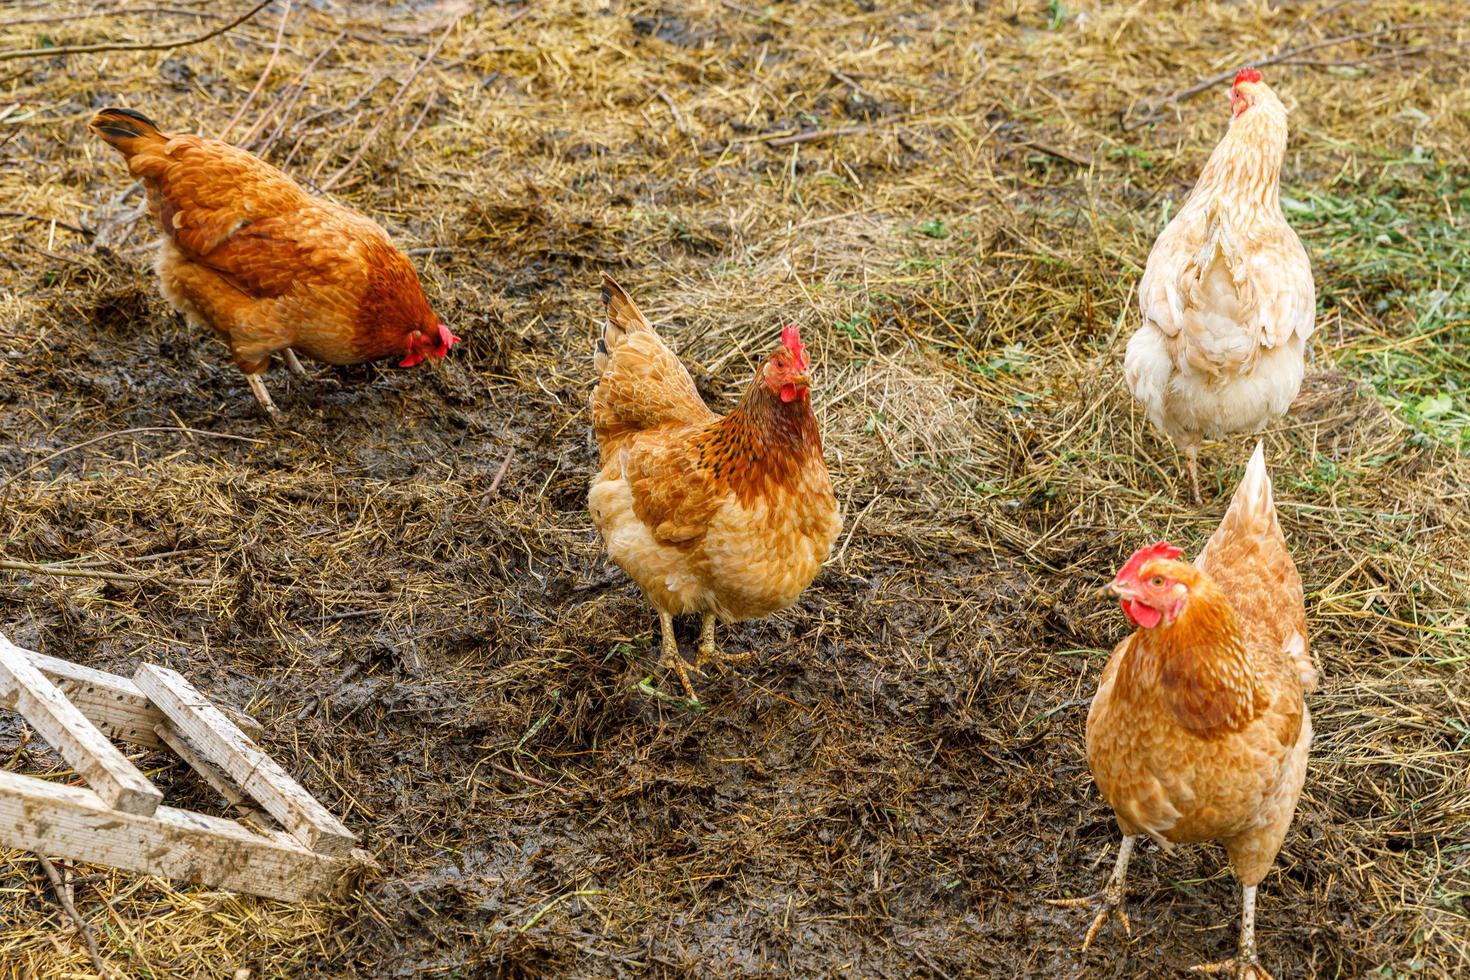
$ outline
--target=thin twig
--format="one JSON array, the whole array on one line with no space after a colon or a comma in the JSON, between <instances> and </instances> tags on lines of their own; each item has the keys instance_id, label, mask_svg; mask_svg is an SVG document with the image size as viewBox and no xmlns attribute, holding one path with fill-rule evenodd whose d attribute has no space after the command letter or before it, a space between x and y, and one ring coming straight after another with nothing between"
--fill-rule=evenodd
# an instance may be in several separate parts
<instances>
[{"instance_id":1,"label":"thin twig","mask_svg":"<svg viewBox=\"0 0 1470 980\"><path fill-rule=\"evenodd\" d=\"M498 469L487 492L487 496L492 495L497 491L508 469L514 452L513 446L508 452Z\"/></svg>"},{"instance_id":2,"label":"thin twig","mask_svg":"<svg viewBox=\"0 0 1470 980\"><path fill-rule=\"evenodd\" d=\"M342 31L337 34L329 44L320 51L276 101L262 113L250 130L242 138L239 145L245 146L255 137L272 115L279 111L280 117L275 128L267 139L256 148L257 154L264 155L279 137L289 120L290 114L306 90L306 81L326 55L335 49L348 32Z\"/></svg>"},{"instance_id":3,"label":"thin twig","mask_svg":"<svg viewBox=\"0 0 1470 980\"><path fill-rule=\"evenodd\" d=\"M677 128L681 135L689 138L690 132L681 112L672 98L662 87L655 90L655 95L665 102L673 117Z\"/></svg>"},{"instance_id":4,"label":"thin twig","mask_svg":"<svg viewBox=\"0 0 1470 980\"><path fill-rule=\"evenodd\" d=\"M0 211L0 217L27 219L35 222L46 223L53 223L57 226L74 232L90 238L95 236L96 232L92 229L82 226L75 225L61 220L19 211Z\"/></svg>"},{"instance_id":5,"label":"thin twig","mask_svg":"<svg viewBox=\"0 0 1470 980\"><path fill-rule=\"evenodd\" d=\"M1053 157L1076 165L1083 168L1090 169L1095 163L1090 156L1082 156L1066 149L1049 143L1032 139L1023 139L1017 141L1016 145L1028 147Z\"/></svg>"},{"instance_id":6,"label":"thin twig","mask_svg":"<svg viewBox=\"0 0 1470 980\"><path fill-rule=\"evenodd\" d=\"M414 69L392 98L389 103L379 114L377 120L351 158L335 173L319 186L319 190L325 192L335 185L340 178L358 162L371 144L394 107L423 70L431 63L458 23L463 14L459 14L452 20L424 58Z\"/></svg>"},{"instance_id":7,"label":"thin twig","mask_svg":"<svg viewBox=\"0 0 1470 980\"><path fill-rule=\"evenodd\" d=\"M50 882L61 906L72 920L85 943L95 970L100 978L108 978L111 973L102 958L93 932L89 924L82 918L66 888L58 871L49 859L43 855L35 854L37 859Z\"/></svg>"},{"instance_id":8,"label":"thin twig","mask_svg":"<svg viewBox=\"0 0 1470 980\"><path fill-rule=\"evenodd\" d=\"M808 131L776 137L765 141L770 147L779 147L850 135L860 134L868 131L870 127L865 125Z\"/></svg>"},{"instance_id":9,"label":"thin twig","mask_svg":"<svg viewBox=\"0 0 1470 980\"><path fill-rule=\"evenodd\" d=\"M555 791L567 795L572 795L570 791L560 786L547 782L491 760L487 760L488 764L494 769L505 774L521 779L530 784Z\"/></svg>"},{"instance_id":10,"label":"thin twig","mask_svg":"<svg viewBox=\"0 0 1470 980\"><path fill-rule=\"evenodd\" d=\"M292 8L292 0L284 0L282 13L273 46L266 65L252 90L220 133L217 138L223 141L258 95L277 60L280 52L284 34L284 30Z\"/></svg>"},{"instance_id":11,"label":"thin twig","mask_svg":"<svg viewBox=\"0 0 1470 980\"><path fill-rule=\"evenodd\" d=\"M425 101L423 107L408 130L397 144L397 149L402 150L410 140L422 123L430 109L438 99L438 89Z\"/></svg>"},{"instance_id":12,"label":"thin twig","mask_svg":"<svg viewBox=\"0 0 1470 980\"><path fill-rule=\"evenodd\" d=\"M173 42L129 42L22 49L0 53L0 62L24 58L120 51L154 51L169 50L201 43L224 33L248 20L274 0L263 0L253 8L235 20L202 35Z\"/></svg>"},{"instance_id":13,"label":"thin twig","mask_svg":"<svg viewBox=\"0 0 1470 980\"><path fill-rule=\"evenodd\" d=\"M156 573L127 573L106 571L92 568L63 565L49 565L15 560L5 559L0 561L0 570L15 571L63 577L90 578L131 583L154 583L201 587L212 587L220 583L210 580L172 578Z\"/></svg>"},{"instance_id":14,"label":"thin twig","mask_svg":"<svg viewBox=\"0 0 1470 980\"><path fill-rule=\"evenodd\" d=\"M265 440L186 427L168 426L151 426L133 428L107 433L64 448L48 455L0 482L0 490L4 489L26 474L62 456L112 438L128 435L150 433L179 433L262 445L267 444Z\"/></svg>"},{"instance_id":15,"label":"thin twig","mask_svg":"<svg viewBox=\"0 0 1470 980\"><path fill-rule=\"evenodd\" d=\"M1371 31L1360 32L1326 39L1272 55L1254 59L1247 59L1240 64L1259 68L1281 63L1318 49L1408 31L1432 31L1463 28L1466 22L1461 20L1423 24L1401 24ZM1146 124L1156 118L1162 109L1187 99L1234 77L1239 69L1233 68L1200 81L1195 84L1164 99L1150 104L1143 115L1133 122L1123 121L1123 128L1125 132Z\"/></svg>"}]
</instances>

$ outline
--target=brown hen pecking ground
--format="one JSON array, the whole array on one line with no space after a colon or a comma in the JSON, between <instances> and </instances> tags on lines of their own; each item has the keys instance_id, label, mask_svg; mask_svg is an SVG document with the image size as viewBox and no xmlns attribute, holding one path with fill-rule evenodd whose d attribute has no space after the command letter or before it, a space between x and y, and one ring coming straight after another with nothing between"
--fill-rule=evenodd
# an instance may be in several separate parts
<instances>
[{"instance_id":1,"label":"brown hen pecking ground","mask_svg":"<svg viewBox=\"0 0 1470 980\"><path fill-rule=\"evenodd\" d=\"M1146 4L730 3L356 4L301 0L268 7L234 30L189 47L0 60L0 146L0 632L45 652L129 674L139 658L165 663L266 723L268 749L377 850L383 873L345 902L292 907L85 866L70 869L76 899L111 970L130 977L536 975L1162 976L1233 953L1236 896L1220 848L1142 849L1130 880L1131 945L1111 929L1081 958L1082 918L1044 903L1099 887L1118 835L1082 757L1084 707L1124 619L1091 594L1139 543L1168 536L1192 552L1217 521L1251 446L1246 440L1205 450L1206 506L1186 506L1176 459L1131 404L1118 372L1142 260L1226 125L1228 78L1254 61L1293 111L1283 194L1315 265L1322 310L1303 398L1266 440L1283 521L1302 573L1323 685L1310 701L1319 735L1296 825L1260 895L1261 954L1278 976L1451 975L1468 969L1470 924L1470 571L1466 571L1470 349L1467 30L1456 3L1201 4L1176 14ZM784 323L799 322L814 356L815 400L846 525L830 563L794 609L721 635L758 658L701 684L708 711L692 715L639 689L656 684L657 617L603 556L585 509L593 322L604 268L630 288L721 410L731 403ZM266 424L220 343L189 328L158 299L137 201L114 154L84 132L93 110L119 102L177 130L228 134L377 219L415 256L434 306L464 339L443 371L317 368L318 383L271 372L285 427ZM0 12L0 49L197 37L249 10L244 0L150 6L19 1ZM32 855L0 851L0 962L41 977L93 969ZM221 800L160 754L142 762L172 804L223 813ZM5 716L0 756L11 769L60 772L57 761ZM121 579L15 570L59 561Z\"/></svg>"}]
</instances>

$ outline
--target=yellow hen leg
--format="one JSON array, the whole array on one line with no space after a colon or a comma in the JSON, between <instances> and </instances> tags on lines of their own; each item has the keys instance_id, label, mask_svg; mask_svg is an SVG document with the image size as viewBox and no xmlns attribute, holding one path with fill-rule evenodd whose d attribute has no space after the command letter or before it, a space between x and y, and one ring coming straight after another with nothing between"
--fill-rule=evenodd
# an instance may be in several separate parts
<instances>
[{"instance_id":1,"label":"yellow hen leg","mask_svg":"<svg viewBox=\"0 0 1470 980\"><path fill-rule=\"evenodd\" d=\"M704 613L702 619L701 634L698 652L697 668L713 661L719 666L747 661L754 655L750 650L740 654L721 654L717 647L715 636L716 615L712 613Z\"/></svg>"},{"instance_id":2,"label":"yellow hen leg","mask_svg":"<svg viewBox=\"0 0 1470 980\"><path fill-rule=\"evenodd\" d=\"M1256 886L1243 886L1241 926L1237 956L1230 960L1193 967L1190 972L1209 974L1229 973L1235 980L1272 980L1271 975L1259 964L1254 935Z\"/></svg>"},{"instance_id":3,"label":"yellow hen leg","mask_svg":"<svg viewBox=\"0 0 1470 980\"><path fill-rule=\"evenodd\" d=\"M679 650L674 633L673 618L671 614L660 610L659 614L662 634L661 643L661 666L673 667L690 701L698 703L699 699L689 679L687 667Z\"/></svg>"},{"instance_id":4,"label":"yellow hen leg","mask_svg":"<svg viewBox=\"0 0 1470 980\"><path fill-rule=\"evenodd\" d=\"M702 619L697 664L701 666L706 662L713 659L717 654L715 634L715 615L711 613L704 613Z\"/></svg>"},{"instance_id":5,"label":"yellow hen leg","mask_svg":"<svg viewBox=\"0 0 1470 980\"><path fill-rule=\"evenodd\" d=\"M1048 904L1058 907L1091 907L1100 903L1101 906L1084 938L1082 950L1086 951L1111 914L1115 912L1118 920L1123 926L1126 935L1131 937L1131 926L1124 907L1127 870L1136 836L1124 836L1121 841L1115 866L1101 894L1075 899L1060 899L1048 900Z\"/></svg>"}]
</instances>

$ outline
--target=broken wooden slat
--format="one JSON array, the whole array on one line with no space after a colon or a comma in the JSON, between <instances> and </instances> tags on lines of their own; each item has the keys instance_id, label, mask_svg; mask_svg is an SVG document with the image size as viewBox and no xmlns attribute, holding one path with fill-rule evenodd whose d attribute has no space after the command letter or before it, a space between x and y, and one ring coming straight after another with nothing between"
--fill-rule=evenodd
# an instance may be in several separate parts
<instances>
[{"instance_id":1,"label":"broken wooden slat","mask_svg":"<svg viewBox=\"0 0 1470 980\"><path fill-rule=\"evenodd\" d=\"M144 748L155 749L161 746L153 728L166 719L128 678L76 664L16 646L35 667L64 689L72 703L99 728L110 737ZM254 739L263 734L260 725L247 715L221 706L222 711ZM0 646L13 646L1 634Z\"/></svg>"},{"instance_id":2,"label":"broken wooden slat","mask_svg":"<svg viewBox=\"0 0 1470 980\"><path fill-rule=\"evenodd\" d=\"M107 806L128 813L147 815L153 813L162 799L162 794L62 693L56 686L35 668L21 650L6 642L0 649L0 702L15 708L38 733L86 782Z\"/></svg>"},{"instance_id":3,"label":"broken wooden slat","mask_svg":"<svg viewBox=\"0 0 1470 980\"><path fill-rule=\"evenodd\" d=\"M155 734L233 807L252 820L269 822L269 818L238 790L227 776L197 753L184 737L172 729L167 722L155 726Z\"/></svg>"},{"instance_id":4,"label":"broken wooden slat","mask_svg":"<svg viewBox=\"0 0 1470 980\"><path fill-rule=\"evenodd\" d=\"M230 777L298 840L316 852L330 856L344 855L354 848L356 837L176 671L146 663L134 674L134 683L164 714L174 729L184 735L202 756Z\"/></svg>"},{"instance_id":5,"label":"broken wooden slat","mask_svg":"<svg viewBox=\"0 0 1470 980\"><path fill-rule=\"evenodd\" d=\"M330 894L354 864L312 852L282 832L254 833L233 822L160 805L150 817L111 809L94 791L0 770L0 822L6 845L71 860L107 865L287 901L300 901Z\"/></svg>"}]
</instances>

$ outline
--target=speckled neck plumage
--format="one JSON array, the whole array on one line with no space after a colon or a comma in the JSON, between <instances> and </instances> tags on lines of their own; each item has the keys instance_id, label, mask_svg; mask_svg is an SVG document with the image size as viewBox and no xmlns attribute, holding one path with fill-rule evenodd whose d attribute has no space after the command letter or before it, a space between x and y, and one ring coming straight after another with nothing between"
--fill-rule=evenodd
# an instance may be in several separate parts
<instances>
[{"instance_id":1,"label":"speckled neck plumage","mask_svg":"<svg viewBox=\"0 0 1470 980\"><path fill-rule=\"evenodd\" d=\"M808 396L784 404L768 386L758 373L737 405L729 414L711 425L699 447L699 460L701 467L713 470L716 477L727 480L744 503L773 487L794 485L802 468L811 458L821 459L821 440Z\"/></svg>"},{"instance_id":2,"label":"speckled neck plumage","mask_svg":"<svg viewBox=\"0 0 1470 980\"><path fill-rule=\"evenodd\" d=\"M1244 641L1238 617L1215 585L1204 578L1191 586L1191 594L1180 616L1172 624L1141 632L1135 638L1128 656L1120 667L1120 686L1127 691L1163 690L1181 725L1206 738L1237 732L1252 722L1265 706L1255 664Z\"/></svg>"},{"instance_id":3,"label":"speckled neck plumage","mask_svg":"<svg viewBox=\"0 0 1470 980\"><path fill-rule=\"evenodd\" d=\"M1195 195L1207 194L1218 195L1246 209L1260 206L1279 214L1279 179L1287 142L1286 110L1273 97L1261 99L1233 120L1229 129L1208 160L1196 184Z\"/></svg>"}]
</instances>

